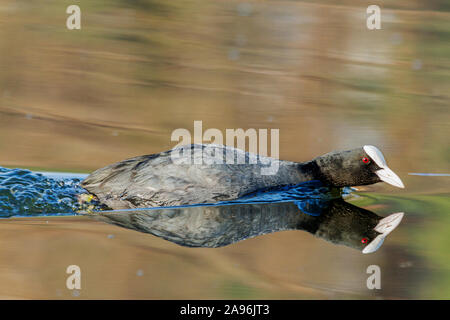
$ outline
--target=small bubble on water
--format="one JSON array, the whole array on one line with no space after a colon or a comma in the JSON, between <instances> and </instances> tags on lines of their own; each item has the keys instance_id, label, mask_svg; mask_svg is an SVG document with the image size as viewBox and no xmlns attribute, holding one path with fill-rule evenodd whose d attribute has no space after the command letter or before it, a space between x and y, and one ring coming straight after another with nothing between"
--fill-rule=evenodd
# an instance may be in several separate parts
<instances>
[{"instance_id":1,"label":"small bubble on water","mask_svg":"<svg viewBox=\"0 0 450 320\"><path fill-rule=\"evenodd\" d=\"M80 295L80 291L78 290L73 290L72 292L72 296L77 297L81 296Z\"/></svg>"},{"instance_id":2,"label":"small bubble on water","mask_svg":"<svg viewBox=\"0 0 450 320\"><path fill-rule=\"evenodd\" d=\"M234 48L228 51L228 58L233 61L238 60L240 56L239 50Z\"/></svg>"},{"instance_id":3,"label":"small bubble on water","mask_svg":"<svg viewBox=\"0 0 450 320\"><path fill-rule=\"evenodd\" d=\"M399 265L400 268L408 268L413 266L413 263L410 261L402 261L404 262L400 262Z\"/></svg>"},{"instance_id":4,"label":"small bubble on water","mask_svg":"<svg viewBox=\"0 0 450 320\"><path fill-rule=\"evenodd\" d=\"M412 62L412 66L411 66L413 70L418 70L422 69L422 61L420 59L416 59Z\"/></svg>"},{"instance_id":5,"label":"small bubble on water","mask_svg":"<svg viewBox=\"0 0 450 320\"><path fill-rule=\"evenodd\" d=\"M236 8L239 15L242 16L249 16L252 12L252 6L250 3L242 2L244 3L239 3Z\"/></svg>"}]
</instances>

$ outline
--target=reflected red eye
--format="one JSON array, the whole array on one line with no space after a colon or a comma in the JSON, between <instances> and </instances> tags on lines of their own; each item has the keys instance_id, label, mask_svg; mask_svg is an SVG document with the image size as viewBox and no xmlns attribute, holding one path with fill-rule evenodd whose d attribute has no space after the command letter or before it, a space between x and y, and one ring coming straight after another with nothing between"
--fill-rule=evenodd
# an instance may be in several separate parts
<instances>
[{"instance_id":1,"label":"reflected red eye","mask_svg":"<svg viewBox=\"0 0 450 320\"><path fill-rule=\"evenodd\" d=\"M363 163L367 164L370 163L370 159L367 157L363 157L362 159Z\"/></svg>"},{"instance_id":2,"label":"reflected red eye","mask_svg":"<svg viewBox=\"0 0 450 320\"><path fill-rule=\"evenodd\" d=\"M368 241L368 239L366 238L362 238L361 241L363 244L367 243Z\"/></svg>"}]
</instances>

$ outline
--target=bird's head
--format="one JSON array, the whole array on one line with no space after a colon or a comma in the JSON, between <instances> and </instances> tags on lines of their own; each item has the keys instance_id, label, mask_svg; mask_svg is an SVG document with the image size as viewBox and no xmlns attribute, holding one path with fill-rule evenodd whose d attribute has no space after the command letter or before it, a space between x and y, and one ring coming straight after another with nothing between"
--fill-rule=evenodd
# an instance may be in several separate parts
<instances>
[{"instance_id":1,"label":"bird's head","mask_svg":"<svg viewBox=\"0 0 450 320\"><path fill-rule=\"evenodd\" d=\"M373 230L378 234L373 238L369 240L368 238L362 238L363 249L362 252L366 254L368 253L372 253L376 251L380 248L383 243L385 239L400 223L404 215L404 212L394 213L384 218L380 219L378 223Z\"/></svg>"},{"instance_id":2,"label":"bird's head","mask_svg":"<svg viewBox=\"0 0 450 320\"><path fill-rule=\"evenodd\" d=\"M331 152L316 158L314 160L318 167L319 174L322 181L330 185L338 187L364 185L372 184L383 181L399 188L405 188L400 178L388 167L384 157L380 150L374 146L367 145L363 147L347 151Z\"/></svg>"},{"instance_id":3,"label":"bird's head","mask_svg":"<svg viewBox=\"0 0 450 320\"><path fill-rule=\"evenodd\" d=\"M363 208L358 207L347 202L342 199L336 199L331 201L329 205L317 220L314 230L315 235L328 241L338 244L344 245L361 251L365 254L372 253L379 249L388 235L397 228L404 216L404 212L393 213L383 218L372 212Z\"/></svg>"}]
</instances>

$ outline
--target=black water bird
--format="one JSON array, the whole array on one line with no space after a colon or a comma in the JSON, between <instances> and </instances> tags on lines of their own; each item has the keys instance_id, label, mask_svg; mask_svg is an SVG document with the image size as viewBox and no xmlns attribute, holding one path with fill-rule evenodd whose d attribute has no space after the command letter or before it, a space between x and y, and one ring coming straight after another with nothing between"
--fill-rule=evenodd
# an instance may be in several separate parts
<instances>
[{"instance_id":1,"label":"black water bird","mask_svg":"<svg viewBox=\"0 0 450 320\"><path fill-rule=\"evenodd\" d=\"M141 156L119 162L95 171L82 182L81 186L97 197L100 202L113 209L121 209L188 205L198 203L211 203L236 199L263 188L286 185L292 185L311 180L319 180L327 185L336 187L366 185L383 181L401 188L405 187L399 177L389 169L381 152L375 146L366 146L347 151L332 152L303 163L287 161L261 156L227 146L211 144L207 145L185 145L157 154Z\"/></svg>"},{"instance_id":2,"label":"black water bird","mask_svg":"<svg viewBox=\"0 0 450 320\"><path fill-rule=\"evenodd\" d=\"M403 218L403 213L395 213L383 218L370 211L357 207L340 198L320 203L316 201L305 200L295 203L291 202L258 204L245 204L210 206L191 206L175 208L157 208L104 212L100 211L92 215L95 219L138 231L148 233L183 246L194 247L220 247L265 234L287 230L303 230L332 243L347 246L361 251L365 253L372 253L379 249L387 235L397 227ZM321 211L319 215L313 216L309 214L310 205ZM306 208L301 211L299 207Z\"/></svg>"}]
</instances>

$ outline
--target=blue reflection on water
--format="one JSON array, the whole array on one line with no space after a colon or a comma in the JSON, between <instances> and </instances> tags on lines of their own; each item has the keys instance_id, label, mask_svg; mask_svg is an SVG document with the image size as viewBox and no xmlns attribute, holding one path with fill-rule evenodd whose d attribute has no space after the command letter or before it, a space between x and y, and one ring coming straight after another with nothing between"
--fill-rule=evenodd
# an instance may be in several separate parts
<instances>
[{"instance_id":1,"label":"blue reflection on water","mask_svg":"<svg viewBox=\"0 0 450 320\"><path fill-rule=\"evenodd\" d=\"M78 184L83 180L75 177L68 179L53 179L42 174L23 169L9 169L0 167L0 217L23 216L50 215L72 215L83 208L83 205L78 202L77 195L85 192Z\"/></svg>"},{"instance_id":2,"label":"blue reflection on water","mask_svg":"<svg viewBox=\"0 0 450 320\"><path fill-rule=\"evenodd\" d=\"M87 210L92 211L103 210L102 206L94 201L88 204L78 200L79 195L88 193L80 186L80 182L87 176L80 174L56 173L41 173L23 169L9 169L0 167L0 219L15 216L40 216L63 215L75 215ZM263 189L232 201L223 201L211 204L196 204L187 206L165 207L163 208L176 208L200 206L216 206L284 202L294 202L302 212L315 216L319 214L326 205L328 200L342 196L341 191L333 190L322 185L321 181L309 181L301 184ZM128 209L131 211L148 209ZM344 189L343 192L349 192L350 189ZM150 208L151 209L160 209L164 207Z\"/></svg>"}]
</instances>

